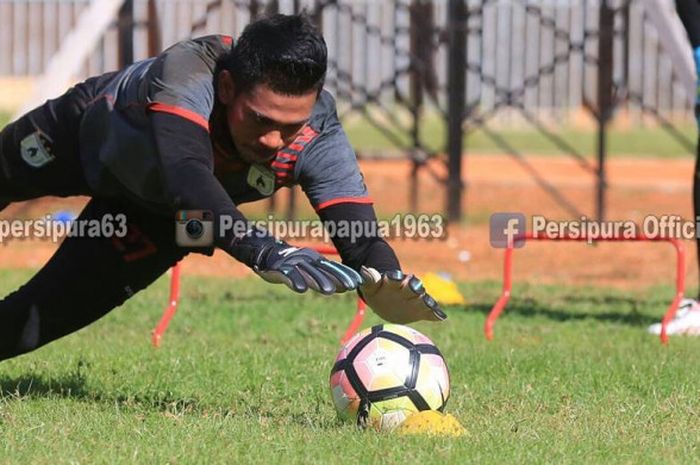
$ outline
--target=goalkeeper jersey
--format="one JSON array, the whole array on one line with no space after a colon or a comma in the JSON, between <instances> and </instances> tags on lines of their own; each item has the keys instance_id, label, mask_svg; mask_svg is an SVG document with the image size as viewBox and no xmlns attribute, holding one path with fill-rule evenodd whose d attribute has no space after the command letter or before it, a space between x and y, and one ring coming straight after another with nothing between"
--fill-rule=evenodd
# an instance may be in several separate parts
<instances>
[{"instance_id":1,"label":"goalkeeper jersey","mask_svg":"<svg viewBox=\"0 0 700 465\"><path fill-rule=\"evenodd\" d=\"M108 196L125 194L138 202L167 213L183 208L216 209L217 204L225 203L224 199L208 199L196 196L201 204L186 205L177 200L189 197L183 190L202 188L201 184L192 184L185 172L175 180L163 179L165 161L178 164L184 170L182 160L197 158L216 175L210 182L218 181L234 205L268 197L281 187L300 184L315 209L319 210L337 203L371 203L353 151L338 120L333 97L326 91L322 92L315 106L310 120L293 142L279 151L274 159L262 165L242 163L238 158L228 132L215 124L214 116L219 109L215 96L214 76L219 58L231 48L232 40L229 36L214 35L177 43L156 57L135 63L121 71L102 76L90 87L94 97L85 110L80 127L80 155L88 185L95 193ZM169 146L167 150L181 153L160 153L157 129L152 120L152 113L162 113L178 117L175 136L182 138L184 130L188 137L201 139L200 143ZM213 150L224 152L226 161L214 163ZM193 153L187 149L205 150L207 145L211 148L204 153Z\"/></svg>"}]
</instances>

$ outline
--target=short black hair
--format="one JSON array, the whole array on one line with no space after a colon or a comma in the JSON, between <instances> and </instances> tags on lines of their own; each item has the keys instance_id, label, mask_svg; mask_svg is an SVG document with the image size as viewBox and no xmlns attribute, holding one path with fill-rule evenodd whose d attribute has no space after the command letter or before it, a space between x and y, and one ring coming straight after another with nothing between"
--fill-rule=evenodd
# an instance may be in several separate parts
<instances>
[{"instance_id":1,"label":"short black hair","mask_svg":"<svg viewBox=\"0 0 700 465\"><path fill-rule=\"evenodd\" d=\"M275 14L249 24L235 43L231 51L222 58L218 68L227 70L231 73L237 92L250 90L257 84L267 84L273 91L287 95L301 95L313 90L320 92L324 82L327 66L327 49L324 39L305 14L289 15Z\"/></svg>"}]
</instances>

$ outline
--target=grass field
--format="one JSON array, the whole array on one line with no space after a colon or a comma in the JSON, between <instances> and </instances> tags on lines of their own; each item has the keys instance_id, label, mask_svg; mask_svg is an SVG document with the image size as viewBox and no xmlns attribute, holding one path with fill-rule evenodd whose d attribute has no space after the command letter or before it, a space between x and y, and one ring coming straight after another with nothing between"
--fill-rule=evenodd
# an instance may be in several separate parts
<instances>
[{"instance_id":1,"label":"grass field","mask_svg":"<svg viewBox=\"0 0 700 465\"><path fill-rule=\"evenodd\" d=\"M691 157L695 156L661 128L644 128L640 127L626 130L610 130L609 135L609 143L608 147L610 156L625 156L675 158ZM370 154L383 153L400 153L392 143L380 132L365 121L355 119L344 126L356 150ZM537 131L523 129L507 129L498 131L512 146L525 153L547 155L559 155L563 152ZM594 159L597 150L596 133L592 130L564 128L556 133L585 156ZM481 130L477 130L465 139L464 148L466 152L503 154L503 150ZM437 119L428 119L423 132L423 139L428 146L435 150L442 151L444 146L444 129ZM694 124L686 124L677 128L688 140L693 141L697 139L697 131ZM0 129L9 119L10 115L0 112ZM399 137L404 143L408 143L407 137Z\"/></svg>"},{"instance_id":2,"label":"grass field","mask_svg":"<svg viewBox=\"0 0 700 465\"><path fill-rule=\"evenodd\" d=\"M695 360L700 349L700 339L674 339L668 348L643 332L646 325L658 319L672 290L665 288L650 289L645 295L590 289L520 286L517 298L497 326L497 340L488 344L480 334L485 313L499 293L497 283L474 283L462 285L471 302L468 308L450 308L448 323L415 325L438 344L450 365L453 391L447 408L468 428L469 434L461 439L406 437L362 431L337 422L326 383L342 330L352 315L353 297L292 296L286 289L251 280L185 278L181 312L175 319L161 349L151 349L148 335L166 300L168 280L164 279L97 324L25 357L0 363L0 464L157 463L285 464L372 463L392 464L617 463L695 463L700 455L700 371ZM0 293L5 294L29 276L26 272L1 272ZM366 325L380 321L371 315Z\"/></svg>"},{"instance_id":3,"label":"grass field","mask_svg":"<svg viewBox=\"0 0 700 465\"><path fill-rule=\"evenodd\" d=\"M661 127L643 127L639 126L624 129L612 127L608 133L608 152L609 156L677 158L690 157L694 155ZM526 154L553 155L561 155L565 153L550 141L541 133L528 127L518 129L504 128L492 130L507 141L509 145ZM396 152L396 147L378 130L363 120L353 119L344 125L349 138L357 150L371 153ZM579 127L563 127L553 131L586 158L594 159L597 155L597 132L593 129L583 129ZM504 150L482 130L475 130L464 137L464 149L466 153L503 154ZM437 151L444 151L445 137L445 128L437 118L427 118L422 133L422 140L430 148ZM697 130L695 124L689 123L675 127L692 144L697 138ZM410 146L408 137L398 137L405 144Z\"/></svg>"}]
</instances>

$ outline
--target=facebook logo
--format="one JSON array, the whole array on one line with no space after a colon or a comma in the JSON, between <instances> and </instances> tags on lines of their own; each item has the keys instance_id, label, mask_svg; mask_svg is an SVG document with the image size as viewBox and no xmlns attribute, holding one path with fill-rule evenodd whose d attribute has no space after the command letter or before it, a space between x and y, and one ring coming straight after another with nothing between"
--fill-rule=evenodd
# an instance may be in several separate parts
<instances>
[{"instance_id":1,"label":"facebook logo","mask_svg":"<svg viewBox=\"0 0 700 465\"><path fill-rule=\"evenodd\" d=\"M490 220L490 232L489 237L491 246L495 248L506 248L511 241L514 248L522 248L525 244L524 236L526 232L526 220L524 215L520 213L496 213L491 215Z\"/></svg>"}]
</instances>

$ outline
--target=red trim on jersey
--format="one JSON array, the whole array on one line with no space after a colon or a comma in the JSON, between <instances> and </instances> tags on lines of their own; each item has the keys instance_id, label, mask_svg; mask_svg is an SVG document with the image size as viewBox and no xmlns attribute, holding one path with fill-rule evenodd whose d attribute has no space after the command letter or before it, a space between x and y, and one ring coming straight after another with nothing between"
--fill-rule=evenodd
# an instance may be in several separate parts
<instances>
[{"instance_id":1,"label":"red trim on jersey","mask_svg":"<svg viewBox=\"0 0 700 465\"><path fill-rule=\"evenodd\" d=\"M158 102L154 102L147 105L148 110L173 114L184 118L202 127L209 133L209 121L197 113L193 111L180 107L170 105Z\"/></svg>"},{"instance_id":2,"label":"red trim on jersey","mask_svg":"<svg viewBox=\"0 0 700 465\"><path fill-rule=\"evenodd\" d=\"M308 125L305 125L302 129L300 133L289 146L291 149L293 144L295 150L300 152L315 138L320 134L318 132ZM301 147L301 149L298 148Z\"/></svg>"},{"instance_id":3,"label":"red trim on jersey","mask_svg":"<svg viewBox=\"0 0 700 465\"><path fill-rule=\"evenodd\" d=\"M281 151L277 153L277 155L285 158L291 160L289 161L294 161L298 159L297 155L286 153Z\"/></svg>"},{"instance_id":4,"label":"red trim on jersey","mask_svg":"<svg viewBox=\"0 0 700 465\"><path fill-rule=\"evenodd\" d=\"M340 197L323 202L318 205L315 209L317 212L325 208L335 205L343 203L370 204L373 204L373 200L371 198L367 197L358 198L354 197Z\"/></svg>"},{"instance_id":5,"label":"red trim on jersey","mask_svg":"<svg viewBox=\"0 0 700 465\"><path fill-rule=\"evenodd\" d=\"M233 41L233 39L231 36L225 35L221 35L221 40L224 45L228 46L232 45Z\"/></svg>"},{"instance_id":6,"label":"red trim on jersey","mask_svg":"<svg viewBox=\"0 0 700 465\"><path fill-rule=\"evenodd\" d=\"M291 168L294 166L294 162L290 160L288 161L278 161L276 160L271 163L272 168L273 167L274 167L286 170Z\"/></svg>"}]
</instances>

